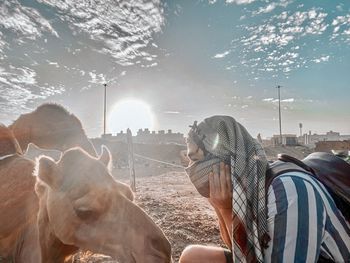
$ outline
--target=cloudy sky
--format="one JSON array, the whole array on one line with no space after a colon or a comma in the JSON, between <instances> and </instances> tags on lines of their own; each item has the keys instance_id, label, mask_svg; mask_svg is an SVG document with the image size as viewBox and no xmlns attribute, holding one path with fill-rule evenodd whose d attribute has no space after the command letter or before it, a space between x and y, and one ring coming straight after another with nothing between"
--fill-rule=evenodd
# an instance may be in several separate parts
<instances>
[{"instance_id":1,"label":"cloudy sky","mask_svg":"<svg viewBox=\"0 0 350 263\"><path fill-rule=\"evenodd\" d=\"M8 0L0 2L0 122L8 124L22 113L32 110L43 102L52 101L61 103L80 118L89 136L98 136L103 130L103 83L108 83L108 115L116 102L127 99L138 99L149 105L154 115L153 129L169 129L184 132L192 122L214 114L230 114L247 127L254 137L259 131L264 138L278 133L277 85L281 85L282 107L282 127L284 133L299 133L298 123L303 123L303 130L319 133L333 130L350 135L349 101L350 97L350 2L331 0L321 1L271 0L196 0L192 1L128 0ZM108 124L107 131L115 133L121 126ZM109 118L111 122L118 123L118 119Z\"/></svg>"}]
</instances>

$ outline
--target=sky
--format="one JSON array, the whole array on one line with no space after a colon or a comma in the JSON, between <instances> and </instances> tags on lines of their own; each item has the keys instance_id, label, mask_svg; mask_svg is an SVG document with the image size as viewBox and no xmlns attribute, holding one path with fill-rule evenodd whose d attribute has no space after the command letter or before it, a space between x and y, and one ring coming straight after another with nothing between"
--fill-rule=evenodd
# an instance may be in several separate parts
<instances>
[{"instance_id":1,"label":"sky","mask_svg":"<svg viewBox=\"0 0 350 263\"><path fill-rule=\"evenodd\" d=\"M299 123L303 124L303 132L324 133L331 130L350 135L349 101L350 97L350 2L331 0L319 1L271 0L167 0L9 0L0 2L0 121L8 125L21 114L32 110L44 102L59 102L81 119L88 136L95 137L103 133L103 84L107 82L107 132L115 133L125 128L125 120L139 116L139 128L162 129L186 132L189 125L212 115L223 114L232 116L246 127L254 137L260 132L263 138L279 133L277 84L281 86L282 133L299 134ZM146 106L146 110L133 106L133 114L116 112L119 104L126 101L137 101ZM145 117L137 112L150 111L152 122L145 122Z\"/></svg>"}]
</instances>

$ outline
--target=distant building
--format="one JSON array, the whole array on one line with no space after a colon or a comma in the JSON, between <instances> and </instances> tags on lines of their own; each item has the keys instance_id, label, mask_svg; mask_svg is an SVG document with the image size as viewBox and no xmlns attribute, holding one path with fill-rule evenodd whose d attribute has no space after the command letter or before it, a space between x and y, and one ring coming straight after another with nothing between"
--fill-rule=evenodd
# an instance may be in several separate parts
<instances>
[{"instance_id":1,"label":"distant building","mask_svg":"<svg viewBox=\"0 0 350 263\"><path fill-rule=\"evenodd\" d=\"M151 131L147 128L145 129L139 129L136 135L137 136L133 136L133 142L137 143L154 144L166 144L168 143L183 144L185 143L184 136L182 133L173 133L170 129L166 132L163 130L158 131L158 133L155 131ZM101 138L104 139L112 141L127 142L127 134L122 131L121 132L116 134L117 135L108 134L102 135Z\"/></svg>"},{"instance_id":2,"label":"distant building","mask_svg":"<svg viewBox=\"0 0 350 263\"><path fill-rule=\"evenodd\" d=\"M297 136L294 134L282 134L282 144L288 146L293 146L298 145ZM280 135L273 135L272 139L271 140L273 146L280 145L281 143L281 139Z\"/></svg>"},{"instance_id":3,"label":"distant building","mask_svg":"<svg viewBox=\"0 0 350 263\"><path fill-rule=\"evenodd\" d=\"M332 150L336 151L340 151L349 152L350 150L350 140L346 141L324 141L316 142L316 146L315 151L326 152L332 152Z\"/></svg>"},{"instance_id":4,"label":"distant building","mask_svg":"<svg viewBox=\"0 0 350 263\"><path fill-rule=\"evenodd\" d=\"M300 142L305 145L313 148L315 147L317 142L328 141L343 141L350 140L350 135L341 135L339 134L341 133L337 132L330 131L325 134L311 134L311 131L309 131L309 133L299 137L299 142Z\"/></svg>"},{"instance_id":5,"label":"distant building","mask_svg":"<svg viewBox=\"0 0 350 263\"><path fill-rule=\"evenodd\" d=\"M106 133L108 134L102 134L101 137L102 139L106 139L107 140L112 138L112 134L110 133Z\"/></svg>"}]
</instances>

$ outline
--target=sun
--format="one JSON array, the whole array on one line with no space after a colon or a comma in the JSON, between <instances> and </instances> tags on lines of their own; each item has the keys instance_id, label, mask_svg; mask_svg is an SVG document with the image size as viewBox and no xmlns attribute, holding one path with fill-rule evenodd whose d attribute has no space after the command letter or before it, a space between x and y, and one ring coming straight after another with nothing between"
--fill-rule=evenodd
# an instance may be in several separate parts
<instances>
[{"instance_id":1,"label":"sun","mask_svg":"<svg viewBox=\"0 0 350 263\"><path fill-rule=\"evenodd\" d=\"M151 130L154 128L154 115L152 111L150 106L145 102L141 100L135 99L124 99L116 103L112 108L108 115L107 119L108 127L108 131L112 133L116 133L123 130L125 132L127 128L130 128L133 134L136 134L141 127L142 129L147 128Z\"/></svg>"}]
</instances>

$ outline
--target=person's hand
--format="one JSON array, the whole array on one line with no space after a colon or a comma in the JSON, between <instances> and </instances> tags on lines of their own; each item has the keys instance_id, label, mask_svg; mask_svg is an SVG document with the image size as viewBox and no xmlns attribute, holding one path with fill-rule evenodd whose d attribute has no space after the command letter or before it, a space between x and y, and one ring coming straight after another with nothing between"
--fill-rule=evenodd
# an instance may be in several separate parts
<instances>
[{"instance_id":1,"label":"person's hand","mask_svg":"<svg viewBox=\"0 0 350 263\"><path fill-rule=\"evenodd\" d=\"M187 154L187 150L183 150L181 151L180 152L180 159L182 166L187 167L191 165L192 163L191 159L188 158Z\"/></svg>"},{"instance_id":2,"label":"person's hand","mask_svg":"<svg viewBox=\"0 0 350 263\"><path fill-rule=\"evenodd\" d=\"M222 210L232 209L232 189L231 176L230 165L225 165L222 161L219 168L214 166L212 171L209 175L209 185L210 193L209 202L215 207Z\"/></svg>"}]
</instances>

